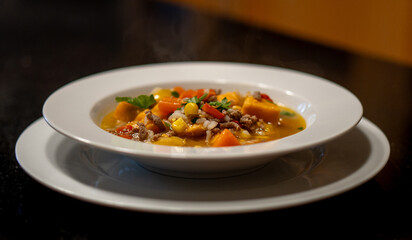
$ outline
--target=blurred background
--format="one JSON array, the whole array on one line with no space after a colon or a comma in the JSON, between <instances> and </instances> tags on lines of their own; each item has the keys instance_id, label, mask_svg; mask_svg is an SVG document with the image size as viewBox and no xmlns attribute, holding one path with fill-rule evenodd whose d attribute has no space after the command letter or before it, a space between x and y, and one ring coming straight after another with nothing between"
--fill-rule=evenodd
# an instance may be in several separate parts
<instances>
[{"instance_id":1,"label":"blurred background","mask_svg":"<svg viewBox=\"0 0 412 240\"><path fill-rule=\"evenodd\" d=\"M412 2L407 0L399 0L390 2L383 0L368 0L358 1L354 0L340 1L318 0L307 1L285 0L261 0L257 1L245 0L164 0L168 2L199 9L203 11L277 32L325 45L376 57L409 65L412 64L412 12Z\"/></svg>"}]
</instances>

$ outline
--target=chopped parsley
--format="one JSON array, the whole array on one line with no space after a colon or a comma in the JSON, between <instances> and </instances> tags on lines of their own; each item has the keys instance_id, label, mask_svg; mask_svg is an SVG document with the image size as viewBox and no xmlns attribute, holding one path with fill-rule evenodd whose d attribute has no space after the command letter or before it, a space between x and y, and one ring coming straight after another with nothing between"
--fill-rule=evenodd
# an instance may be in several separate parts
<instances>
[{"instance_id":1,"label":"chopped parsley","mask_svg":"<svg viewBox=\"0 0 412 240\"><path fill-rule=\"evenodd\" d=\"M221 111L225 109L226 110L228 110L232 102L230 101L225 97L221 102L217 101L211 102L209 102L209 106L210 105Z\"/></svg>"},{"instance_id":2,"label":"chopped parsley","mask_svg":"<svg viewBox=\"0 0 412 240\"><path fill-rule=\"evenodd\" d=\"M177 98L181 95L176 91L172 91L171 94L172 96Z\"/></svg>"},{"instance_id":3,"label":"chopped parsley","mask_svg":"<svg viewBox=\"0 0 412 240\"><path fill-rule=\"evenodd\" d=\"M141 95L137 97L133 98L129 97L116 97L116 101L119 102L125 101L126 102L140 108L144 109L148 108L154 104L156 103L156 101L153 94L149 96L147 95Z\"/></svg>"},{"instance_id":4,"label":"chopped parsley","mask_svg":"<svg viewBox=\"0 0 412 240\"><path fill-rule=\"evenodd\" d=\"M301 127L296 128L299 130L303 130L305 128Z\"/></svg>"},{"instance_id":5,"label":"chopped parsley","mask_svg":"<svg viewBox=\"0 0 412 240\"><path fill-rule=\"evenodd\" d=\"M165 124L168 129L173 130L172 127L172 126L169 122L165 121L164 122L163 120L164 126Z\"/></svg>"},{"instance_id":6,"label":"chopped parsley","mask_svg":"<svg viewBox=\"0 0 412 240\"><path fill-rule=\"evenodd\" d=\"M280 112L280 115L284 116L291 117L295 116L295 113L283 110Z\"/></svg>"},{"instance_id":7,"label":"chopped parsley","mask_svg":"<svg viewBox=\"0 0 412 240\"><path fill-rule=\"evenodd\" d=\"M199 118L198 117L194 117L191 121L194 125Z\"/></svg>"},{"instance_id":8,"label":"chopped parsley","mask_svg":"<svg viewBox=\"0 0 412 240\"><path fill-rule=\"evenodd\" d=\"M197 96L195 96L191 98L186 99L184 104L183 105L187 104L188 103L193 103L197 104L201 103L201 101L205 99L208 95L208 93L203 94L199 99Z\"/></svg>"}]
</instances>

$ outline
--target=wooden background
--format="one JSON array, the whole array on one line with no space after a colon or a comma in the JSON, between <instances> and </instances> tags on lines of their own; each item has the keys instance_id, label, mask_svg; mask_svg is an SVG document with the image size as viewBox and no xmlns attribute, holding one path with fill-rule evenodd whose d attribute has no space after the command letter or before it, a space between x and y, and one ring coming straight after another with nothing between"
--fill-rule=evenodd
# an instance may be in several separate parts
<instances>
[{"instance_id":1,"label":"wooden background","mask_svg":"<svg viewBox=\"0 0 412 240\"><path fill-rule=\"evenodd\" d=\"M347 0L343 1L333 0L205 0L164 0L213 13L278 32L333 47L402 64L412 65L412 1L406 0L389 1L385 0Z\"/></svg>"}]
</instances>

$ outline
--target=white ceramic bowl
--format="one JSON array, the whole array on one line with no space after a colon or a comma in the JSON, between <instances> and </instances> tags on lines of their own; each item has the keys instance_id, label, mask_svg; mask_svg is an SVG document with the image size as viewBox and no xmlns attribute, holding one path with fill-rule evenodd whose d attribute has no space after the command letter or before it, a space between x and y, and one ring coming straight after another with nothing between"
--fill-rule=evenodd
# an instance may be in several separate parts
<instances>
[{"instance_id":1,"label":"white ceramic bowl","mask_svg":"<svg viewBox=\"0 0 412 240\"><path fill-rule=\"evenodd\" d=\"M86 77L70 83L54 92L46 101L43 108L43 115L49 125L59 132L88 146L111 151L131 157L144 167L160 173L185 177L217 177L235 175L251 171L263 166L281 155L318 145L338 137L354 127L361 119L363 111L360 101L350 92L338 85L324 79L312 75L285 69L267 66L235 63L209 62L183 62L146 65L113 70ZM112 135L99 127L102 118L116 107L115 96L135 96L148 93L155 87L171 87L180 85L186 88L219 88L224 91L237 90L244 92L258 90L269 94L275 102L283 104L300 113L306 120L307 128L299 133L278 140L251 145L220 148L202 148L163 146L133 141Z\"/></svg>"}]
</instances>

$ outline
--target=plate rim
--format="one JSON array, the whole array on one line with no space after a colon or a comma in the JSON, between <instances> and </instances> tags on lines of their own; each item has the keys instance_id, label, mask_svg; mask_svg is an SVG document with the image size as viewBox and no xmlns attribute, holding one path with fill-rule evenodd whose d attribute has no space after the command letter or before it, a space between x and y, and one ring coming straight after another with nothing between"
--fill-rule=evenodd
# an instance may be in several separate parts
<instances>
[{"instance_id":1,"label":"plate rim","mask_svg":"<svg viewBox=\"0 0 412 240\"><path fill-rule=\"evenodd\" d=\"M34 179L45 186L65 195L84 201L104 206L127 210L155 213L182 214L214 215L219 214L232 214L256 212L280 209L297 206L325 199L342 193L352 189L364 183L372 178L382 170L388 161L390 154L390 146L388 140L384 134L377 126L364 117L358 126L370 134L374 134L382 145L380 149L383 153L380 159L369 159L360 167L355 171L343 178L323 186L301 192L260 199L244 200L238 200L233 204L234 201L228 202L223 201L219 202L191 202L171 200L147 199L131 196L96 188L89 185L85 185L66 175L63 176L66 187L49 181L36 170L28 159L22 159L24 143L30 136L30 134L38 128L43 128L48 131L49 137L56 133L45 123L44 119L39 118L27 127L18 138L15 149L16 159L25 172ZM56 167L48 160L39 160L45 162L56 171ZM86 195L77 192L74 186L82 188ZM112 197L109 199L102 199L100 195ZM118 201L113 201L114 197Z\"/></svg>"}]
</instances>

